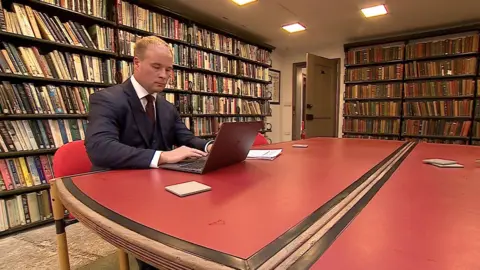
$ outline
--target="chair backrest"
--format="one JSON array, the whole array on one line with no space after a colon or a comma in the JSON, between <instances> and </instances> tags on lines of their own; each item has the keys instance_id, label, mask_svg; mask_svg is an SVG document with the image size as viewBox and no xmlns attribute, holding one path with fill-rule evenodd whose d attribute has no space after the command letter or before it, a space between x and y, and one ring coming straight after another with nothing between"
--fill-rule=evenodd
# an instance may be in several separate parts
<instances>
[{"instance_id":1,"label":"chair backrest","mask_svg":"<svg viewBox=\"0 0 480 270\"><path fill-rule=\"evenodd\" d=\"M253 146L265 145L268 144L268 140L260 133L258 133L253 144Z\"/></svg>"},{"instance_id":2,"label":"chair backrest","mask_svg":"<svg viewBox=\"0 0 480 270\"><path fill-rule=\"evenodd\" d=\"M62 177L77 174L86 173L91 171L92 164L87 154L86 149L84 145L84 140L79 140L70 142L60 147L55 153L53 159L53 169L55 177Z\"/></svg>"}]
</instances>

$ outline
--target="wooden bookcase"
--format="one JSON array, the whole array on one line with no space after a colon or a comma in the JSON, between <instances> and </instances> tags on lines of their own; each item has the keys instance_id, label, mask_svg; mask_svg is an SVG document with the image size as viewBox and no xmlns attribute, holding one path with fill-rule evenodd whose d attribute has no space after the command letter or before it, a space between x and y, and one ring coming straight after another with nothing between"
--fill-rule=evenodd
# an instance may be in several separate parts
<instances>
[{"instance_id":1,"label":"wooden bookcase","mask_svg":"<svg viewBox=\"0 0 480 270\"><path fill-rule=\"evenodd\" d=\"M241 38L151 5L133 0L81 0L77 1L39 0L0 0L0 237L52 222L51 206L44 203L49 196L49 180L53 177L51 157L60 146L71 141L84 139L88 116L88 95L124 81L132 74L133 45L136 39L149 35L159 36L170 45L174 53L174 75L162 95L176 106L185 124L199 137L214 138L220 123L228 121L244 121L263 120L271 114L269 103L270 95L265 89L269 83L268 70L271 66L271 54L275 47Z\"/></svg>"},{"instance_id":2,"label":"wooden bookcase","mask_svg":"<svg viewBox=\"0 0 480 270\"><path fill-rule=\"evenodd\" d=\"M478 121L480 117L478 83L480 78L478 65L480 25L472 25L466 27L454 28L349 44L345 44L345 81L343 137L423 141L439 143L474 144L479 142Z\"/></svg>"}]
</instances>

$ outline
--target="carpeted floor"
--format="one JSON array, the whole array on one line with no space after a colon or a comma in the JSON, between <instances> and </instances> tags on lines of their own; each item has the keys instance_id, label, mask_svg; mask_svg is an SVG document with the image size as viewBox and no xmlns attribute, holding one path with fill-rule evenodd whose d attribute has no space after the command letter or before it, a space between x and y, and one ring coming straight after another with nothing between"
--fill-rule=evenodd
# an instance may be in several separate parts
<instances>
[{"instance_id":1,"label":"carpeted floor","mask_svg":"<svg viewBox=\"0 0 480 270\"><path fill-rule=\"evenodd\" d=\"M55 228L52 224L25 232L0 238L0 269L17 270L29 270L58 269L58 259L56 251L55 232ZM118 259L115 247L105 241L85 227L80 222L66 227L71 269L92 270L103 270L118 269ZM135 259L130 256L130 269L134 270L138 269Z\"/></svg>"}]
</instances>

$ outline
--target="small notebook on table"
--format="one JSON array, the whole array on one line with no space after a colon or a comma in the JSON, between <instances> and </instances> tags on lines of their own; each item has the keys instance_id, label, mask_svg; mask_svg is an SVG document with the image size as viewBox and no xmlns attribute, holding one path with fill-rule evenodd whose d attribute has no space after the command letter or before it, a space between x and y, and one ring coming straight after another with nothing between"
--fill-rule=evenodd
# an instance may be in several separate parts
<instances>
[{"instance_id":1,"label":"small notebook on table","mask_svg":"<svg viewBox=\"0 0 480 270\"><path fill-rule=\"evenodd\" d=\"M211 190L211 187L197 182L195 181L189 181L191 182L187 182L179 184L168 186L165 187L166 190L178 196L183 197L204 192Z\"/></svg>"},{"instance_id":2,"label":"small notebook on table","mask_svg":"<svg viewBox=\"0 0 480 270\"><path fill-rule=\"evenodd\" d=\"M443 168L461 168L465 167L461 164L458 164L457 162L453 160L439 159L427 159L423 160L424 163L432 165Z\"/></svg>"},{"instance_id":3,"label":"small notebook on table","mask_svg":"<svg viewBox=\"0 0 480 270\"><path fill-rule=\"evenodd\" d=\"M268 160L272 160L276 158L277 156L281 154L282 150L283 149L273 149L269 150L250 150L247 156L247 159L253 159Z\"/></svg>"}]
</instances>

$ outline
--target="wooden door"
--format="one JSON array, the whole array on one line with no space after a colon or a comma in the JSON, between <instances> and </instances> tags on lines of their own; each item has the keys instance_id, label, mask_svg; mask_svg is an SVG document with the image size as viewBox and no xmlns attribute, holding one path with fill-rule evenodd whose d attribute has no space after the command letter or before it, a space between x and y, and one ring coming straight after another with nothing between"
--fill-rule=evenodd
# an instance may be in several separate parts
<instances>
[{"instance_id":1,"label":"wooden door","mask_svg":"<svg viewBox=\"0 0 480 270\"><path fill-rule=\"evenodd\" d=\"M306 95L304 105L306 134L307 138L314 137L336 137L337 131L337 117L338 68L339 59L329 59L307 53L307 62Z\"/></svg>"}]
</instances>

